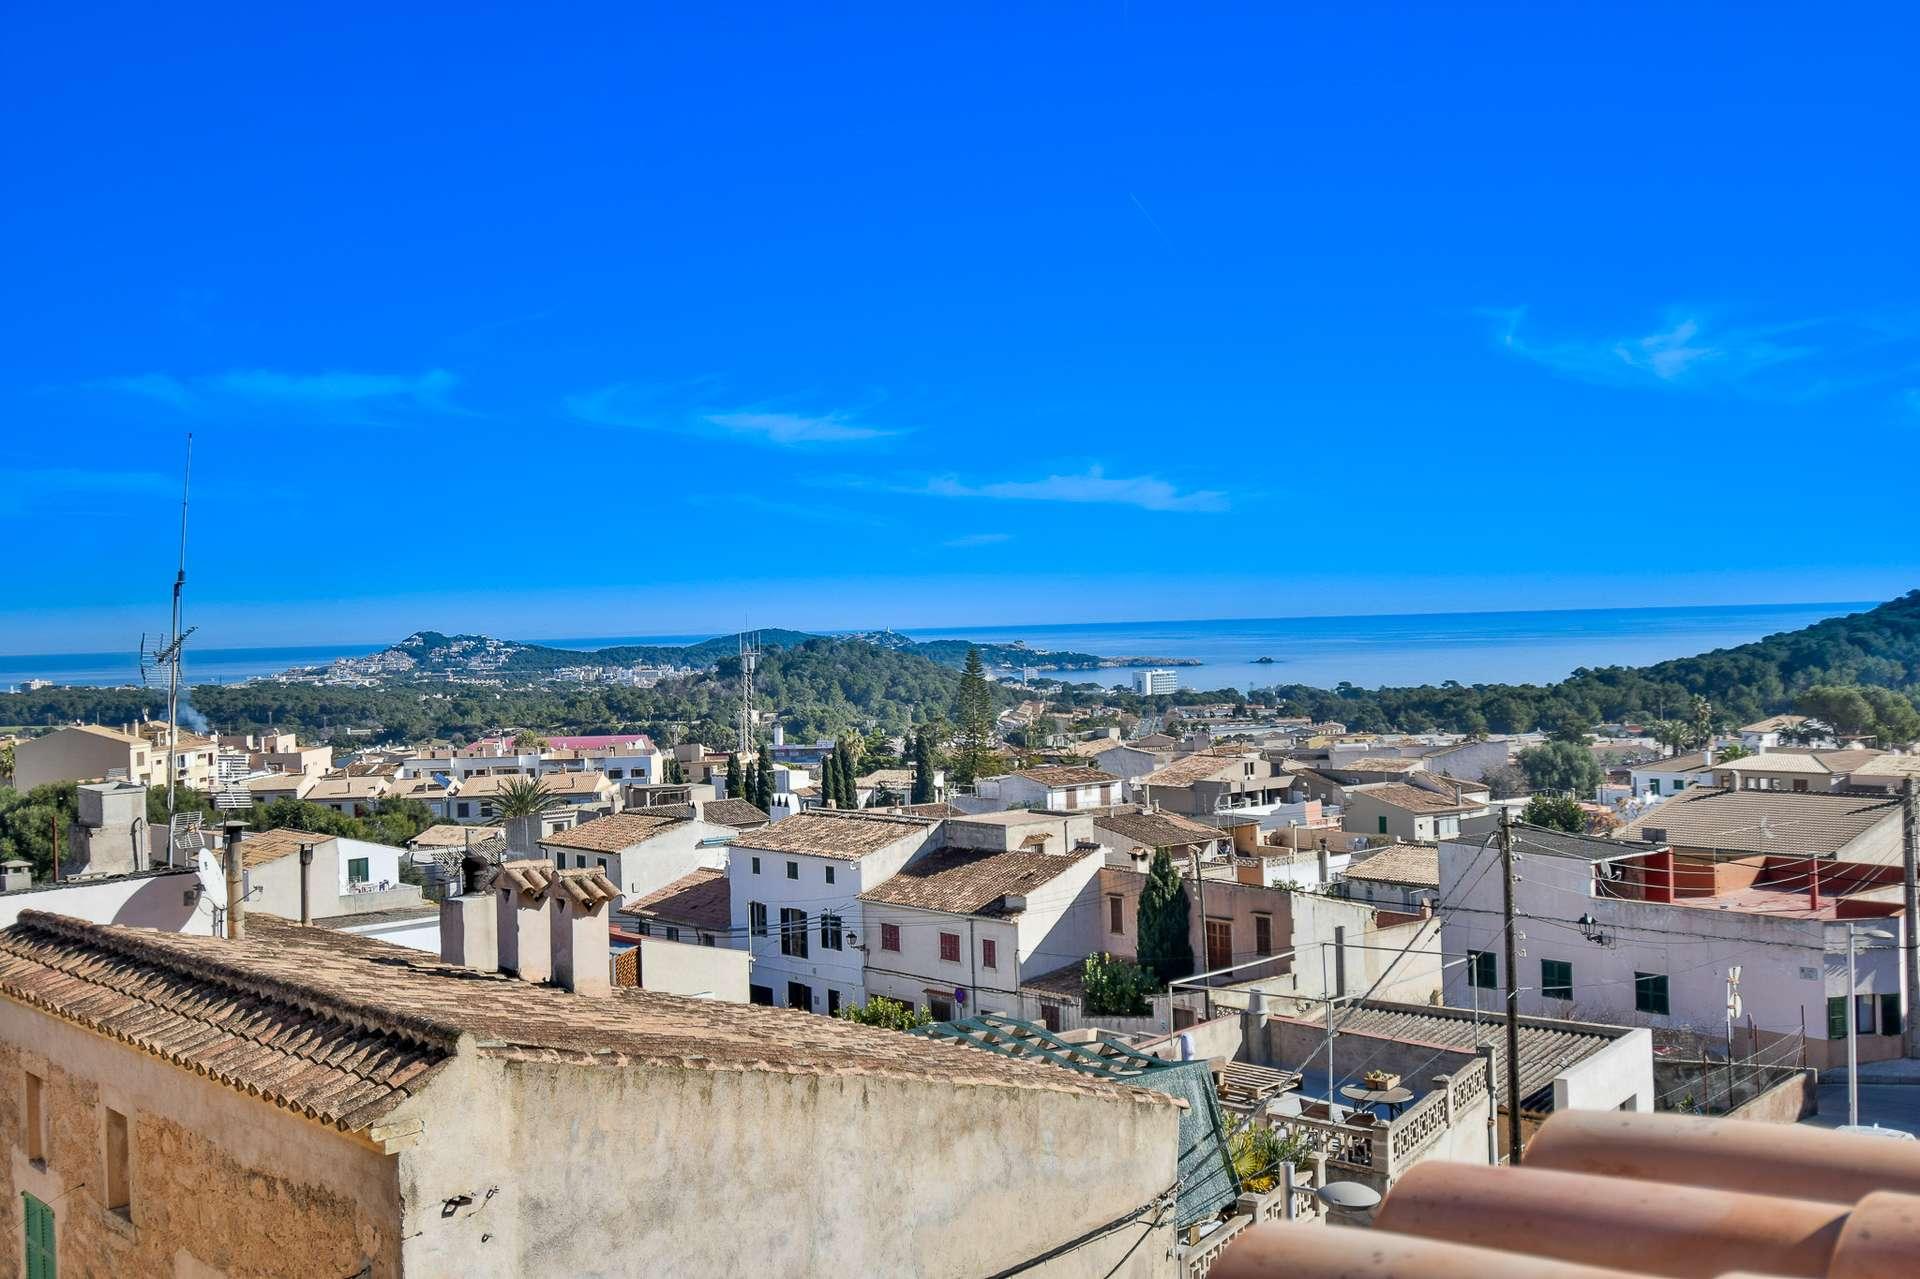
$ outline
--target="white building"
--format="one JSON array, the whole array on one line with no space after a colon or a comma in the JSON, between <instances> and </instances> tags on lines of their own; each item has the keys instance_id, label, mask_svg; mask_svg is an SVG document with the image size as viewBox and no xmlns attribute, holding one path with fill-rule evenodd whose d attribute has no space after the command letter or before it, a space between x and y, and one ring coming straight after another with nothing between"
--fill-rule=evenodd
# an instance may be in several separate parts
<instances>
[{"instance_id":1,"label":"white building","mask_svg":"<svg viewBox=\"0 0 1920 1279\"><path fill-rule=\"evenodd\" d=\"M600 869L626 899L640 898L660 890L700 868L723 869L727 864L727 847L736 835L732 829L697 820L633 810L592 820L541 838L538 846L560 869Z\"/></svg>"},{"instance_id":2,"label":"white building","mask_svg":"<svg viewBox=\"0 0 1920 1279\"><path fill-rule=\"evenodd\" d=\"M728 864L733 932L747 940L752 957L752 1000L832 1014L845 1004L865 1002L863 946L873 947L858 894L885 880L935 841L939 823L905 816L817 811L801 812L762 829L740 833L730 848Z\"/></svg>"},{"instance_id":3,"label":"white building","mask_svg":"<svg viewBox=\"0 0 1920 1279\"><path fill-rule=\"evenodd\" d=\"M1133 684L1136 694L1143 695L1169 694L1178 690L1179 678L1175 671L1163 669L1136 670L1133 675Z\"/></svg>"},{"instance_id":4,"label":"white building","mask_svg":"<svg viewBox=\"0 0 1920 1279\"><path fill-rule=\"evenodd\" d=\"M944 848L917 858L860 896L866 928L865 976L867 996L883 996L929 1010L937 1021L984 1013L1022 1014L1022 979L1052 971L1102 949L1100 872L1106 854L1097 846L1065 854Z\"/></svg>"},{"instance_id":5,"label":"white building","mask_svg":"<svg viewBox=\"0 0 1920 1279\"><path fill-rule=\"evenodd\" d=\"M1786 734L1799 730L1807 723L1807 717L1789 714L1778 714L1741 727L1738 731L1742 745L1752 751L1765 751L1780 746L1786 738Z\"/></svg>"},{"instance_id":6,"label":"white building","mask_svg":"<svg viewBox=\"0 0 1920 1279\"><path fill-rule=\"evenodd\" d=\"M1711 783L1711 770L1708 753L1693 752L1688 754L1665 757L1633 766L1629 769L1635 797L1668 797L1692 786Z\"/></svg>"},{"instance_id":7,"label":"white building","mask_svg":"<svg viewBox=\"0 0 1920 1279\"><path fill-rule=\"evenodd\" d=\"M1808 1064L1826 1069L1844 1061L1850 994L1863 1060L1898 1056L1903 1003L1895 939L1869 939L1856 960L1857 986L1847 989L1847 922L1900 937L1898 868L1761 854L1708 863L1679 857L1666 845L1576 835L1518 826L1515 907L1525 933L1518 999L1521 1013L1636 1026L1691 1029L1714 1039L1725 1036L1731 977L1737 970L1742 1017L1761 1033L1760 1047L1805 1033ZM1504 1003L1502 880L1498 850L1475 841L1443 843L1439 852L1444 954L1467 959L1445 969L1445 1001L1452 1006L1498 1010ZM1817 891L1810 869L1822 872Z\"/></svg>"},{"instance_id":8,"label":"white building","mask_svg":"<svg viewBox=\"0 0 1920 1279\"><path fill-rule=\"evenodd\" d=\"M955 797L956 806L984 811L1024 808L1041 808L1058 811L1105 807L1123 802L1124 783L1117 777L1101 769L1080 765L1062 765L1028 769L1013 773L978 779L975 797Z\"/></svg>"}]
</instances>

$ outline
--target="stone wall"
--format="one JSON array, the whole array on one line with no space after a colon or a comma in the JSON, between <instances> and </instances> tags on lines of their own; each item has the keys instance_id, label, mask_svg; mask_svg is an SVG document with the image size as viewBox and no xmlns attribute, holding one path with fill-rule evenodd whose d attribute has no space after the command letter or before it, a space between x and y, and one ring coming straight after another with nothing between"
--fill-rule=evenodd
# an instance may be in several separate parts
<instances>
[{"instance_id":1,"label":"stone wall","mask_svg":"<svg viewBox=\"0 0 1920 1279\"><path fill-rule=\"evenodd\" d=\"M0 1198L0 1229L8 1233L7 1256L21 1255L23 1191L53 1206L59 1274L129 1278L227 1275L399 1275L401 1216L393 1160L359 1139L351 1138L121 1044L13 1004L0 1002L0 1133L9 1183ZM126 1115L130 1141L130 1200L125 1214L106 1208L105 1109ZM29 1070L43 1079L49 1142L44 1162L27 1159L24 1073Z\"/></svg>"}]
</instances>

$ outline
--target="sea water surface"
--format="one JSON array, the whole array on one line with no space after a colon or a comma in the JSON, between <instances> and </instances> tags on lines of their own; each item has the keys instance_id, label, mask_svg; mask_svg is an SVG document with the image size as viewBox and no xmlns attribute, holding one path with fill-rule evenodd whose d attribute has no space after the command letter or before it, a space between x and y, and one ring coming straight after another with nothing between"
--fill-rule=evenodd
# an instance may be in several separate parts
<instances>
[{"instance_id":1,"label":"sea water surface","mask_svg":"<svg viewBox=\"0 0 1920 1279\"><path fill-rule=\"evenodd\" d=\"M1247 689L1282 684L1383 686L1431 683L1550 682L1584 666L1640 665L1732 646L1874 606L1870 603L1799 604L1205 620L920 629L905 632L915 639L963 638L1101 655L1194 658L1203 665L1176 668L1182 687ZM350 645L188 649L186 672L190 683L227 682L379 651L385 643ZM89 686L139 683L138 653L128 652L0 656L0 690L32 677ZM623 644L686 644L705 636L657 635L546 639L533 642L583 649ZM1066 673L1065 678L1111 684L1131 681L1125 668Z\"/></svg>"}]
</instances>

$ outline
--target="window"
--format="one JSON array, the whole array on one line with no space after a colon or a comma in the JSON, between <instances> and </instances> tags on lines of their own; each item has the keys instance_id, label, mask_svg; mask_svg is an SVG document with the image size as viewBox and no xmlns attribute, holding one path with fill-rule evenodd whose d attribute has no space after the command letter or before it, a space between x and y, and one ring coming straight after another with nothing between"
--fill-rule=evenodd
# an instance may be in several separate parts
<instances>
[{"instance_id":1,"label":"window","mask_svg":"<svg viewBox=\"0 0 1920 1279\"><path fill-rule=\"evenodd\" d=\"M363 884L369 881L369 859L364 857L348 859L348 879L350 884Z\"/></svg>"},{"instance_id":2,"label":"window","mask_svg":"<svg viewBox=\"0 0 1920 1279\"><path fill-rule=\"evenodd\" d=\"M1468 951L1468 973L1470 987L1491 990L1498 987L1496 959L1492 952L1478 952Z\"/></svg>"},{"instance_id":3,"label":"window","mask_svg":"<svg viewBox=\"0 0 1920 1279\"><path fill-rule=\"evenodd\" d=\"M798 863L793 861L786 862L786 878L789 880L798 880L800 876Z\"/></svg>"},{"instance_id":4,"label":"window","mask_svg":"<svg viewBox=\"0 0 1920 1279\"><path fill-rule=\"evenodd\" d=\"M56 1279L57 1265L54 1229L54 1214L52 1208L31 1194L23 1194L25 1226L25 1273L28 1279Z\"/></svg>"},{"instance_id":5,"label":"window","mask_svg":"<svg viewBox=\"0 0 1920 1279\"><path fill-rule=\"evenodd\" d=\"M812 994L811 989L807 984L796 982L790 982L788 987L787 998L788 1007L810 1012L812 1008Z\"/></svg>"},{"instance_id":6,"label":"window","mask_svg":"<svg viewBox=\"0 0 1920 1279\"><path fill-rule=\"evenodd\" d=\"M608 867L608 860L604 857L598 857L596 860L598 869L604 872Z\"/></svg>"},{"instance_id":7,"label":"window","mask_svg":"<svg viewBox=\"0 0 1920 1279\"><path fill-rule=\"evenodd\" d=\"M1796 792L1806 792L1808 788L1807 783L1805 779L1794 779L1792 789Z\"/></svg>"},{"instance_id":8,"label":"window","mask_svg":"<svg viewBox=\"0 0 1920 1279\"><path fill-rule=\"evenodd\" d=\"M1204 923L1206 964L1209 970L1229 967L1232 963L1232 921L1208 918Z\"/></svg>"},{"instance_id":9,"label":"window","mask_svg":"<svg viewBox=\"0 0 1920 1279\"><path fill-rule=\"evenodd\" d=\"M997 944L995 940L989 939L983 939L981 943L981 963L984 968L993 969L997 967Z\"/></svg>"},{"instance_id":10,"label":"window","mask_svg":"<svg viewBox=\"0 0 1920 1279\"><path fill-rule=\"evenodd\" d=\"M827 1012L829 1016L837 1016L840 1009L840 993L835 989L829 988L827 994Z\"/></svg>"},{"instance_id":11,"label":"window","mask_svg":"<svg viewBox=\"0 0 1920 1279\"><path fill-rule=\"evenodd\" d=\"M130 1220L130 1138L126 1115L108 1108L105 1112L105 1207Z\"/></svg>"},{"instance_id":12,"label":"window","mask_svg":"<svg viewBox=\"0 0 1920 1279\"><path fill-rule=\"evenodd\" d=\"M825 875L825 882L829 884L835 883L835 868L831 865L824 867Z\"/></svg>"},{"instance_id":13,"label":"window","mask_svg":"<svg viewBox=\"0 0 1920 1279\"><path fill-rule=\"evenodd\" d=\"M749 927L751 936L764 937L768 935L768 920L767 909L764 903L756 902L749 902Z\"/></svg>"},{"instance_id":14,"label":"window","mask_svg":"<svg viewBox=\"0 0 1920 1279\"><path fill-rule=\"evenodd\" d=\"M678 927L674 926L667 926L665 929L665 940L672 942L676 942L680 940L680 931Z\"/></svg>"},{"instance_id":15,"label":"window","mask_svg":"<svg viewBox=\"0 0 1920 1279\"><path fill-rule=\"evenodd\" d=\"M472 807L471 803L462 801L457 804L457 813L460 818L466 818L472 816Z\"/></svg>"},{"instance_id":16,"label":"window","mask_svg":"<svg viewBox=\"0 0 1920 1279\"><path fill-rule=\"evenodd\" d=\"M958 934L943 931L939 935L939 952L940 958L943 962L960 963L960 938Z\"/></svg>"},{"instance_id":17,"label":"window","mask_svg":"<svg viewBox=\"0 0 1920 1279\"><path fill-rule=\"evenodd\" d=\"M1061 1030L1061 1020L1060 1006L1052 1003L1043 1003L1041 1007L1042 1022L1045 1029L1057 1033Z\"/></svg>"},{"instance_id":18,"label":"window","mask_svg":"<svg viewBox=\"0 0 1920 1279\"><path fill-rule=\"evenodd\" d=\"M556 851L554 855L557 869L565 869L566 864L565 860L566 856L565 852Z\"/></svg>"},{"instance_id":19,"label":"window","mask_svg":"<svg viewBox=\"0 0 1920 1279\"><path fill-rule=\"evenodd\" d=\"M716 945L714 934L706 933L699 933L699 944L708 947L712 947Z\"/></svg>"},{"instance_id":20,"label":"window","mask_svg":"<svg viewBox=\"0 0 1920 1279\"><path fill-rule=\"evenodd\" d=\"M1827 1038L1831 1040L1845 1039L1847 1034L1846 996L1832 996L1827 999Z\"/></svg>"},{"instance_id":21,"label":"window","mask_svg":"<svg viewBox=\"0 0 1920 1279\"><path fill-rule=\"evenodd\" d=\"M1377 818L1378 833L1383 834L1388 834L1388 820L1387 816L1383 814Z\"/></svg>"},{"instance_id":22,"label":"window","mask_svg":"<svg viewBox=\"0 0 1920 1279\"><path fill-rule=\"evenodd\" d=\"M1272 937L1272 918L1270 914L1256 913L1253 917L1255 940L1254 944L1256 954L1262 956L1271 955L1273 950Z\"/></svg>"},{"instance_id":23,"label":"window","mask_svg":"<svg viewBox=\"0 0 1920 1279\"><path fill-rule=\"evenodd\" d=\"M1108 907L1108 924L1110 933L1118 935L1124 933L1123 915L1123 898L1118 895L1109 895L1107 899Z\"/></svg>"},{"instance_id":24,"label":"window","mask_svg":"<svg viewBox=\"0 0 1920 1279\"><path fill-rule=\"evenodd\" d=\"M1895 994L1882 994L1877 997L1879 1005L1879 1033L1883 1035L1896 1036L1902 1033L1903 1029L1899 996Z\"/></svg>"},{"instance_id":25,"label":"window","mask_svg":"<svg viewBox=\"0 0 1920 1279\"><path fill-rule=\"evenodd\" d=\"M34 1073L25 1072L25 1142L27 1159L43 1166L47 1157L47 1137L46 1108L43 1079Z\"/></svg>"},{"instance_id":26,"label":"window","mask_svg":"<svg viewBox=\"0 0 1920 1279\"><path fill-rule=\"evenodd\" d=\"M750 988L750 1003L763 1006L773 1006L774 1002L772 988L764 985L752 984Z\"/></svg>"},{"instance_id":27,"label":"window","mask_svg":"<svg viewBox=\"0 0 1920 1279\"><path fill-rule=\"evenodd\" d=\"M576 855L576 868L584 869L586 866L586 857L583 853Z\"/></svg>"},{"instance_id":28,"label":"window","mask_svg":"<svg viewBox=\"0 0 1920 1279\"><path fill-rule=\"evenodd\" d=\"M881 935L881 950L898 952L900 948L900 937L898 925L884 923L880 925Z\"/></svg>"},{"instance_id":29,"label":"window","mask_svg":"<svg viewBox=\"0 0 1920 1279\"><path fill-rule=\"evenodd\" d=\"M808 925L806 912L797 909L781 908L781 921L780 951L784 955L805 958L808 954Z\"/></svg>"},{"instance_id":30,"label":"window","mask_svg":"<svg viewBox=\"0 0 1920 1279\"><path fill-rule=\"evenodd\" d=\"M1662 784L1660 779L1656 778L1652 778L1649 782L1649 789L1651 794L1659 796L1662 792Z\"/></svg>"},{"instance_id":31,"label":"window","mask_svg":"<svg viewBox=\"0 0 1920 1279\"><path fill-rule=\"evenodd\" d=\"M1635 1011L1663 1015L1669 1014L1669 988L1667 975L1635 972Z\"/></svg>"},{"instance_id":32,"label":"window","mask_svg":"<svg viewBox=\"0 0 1920 1279\"><path fill-rule=\"evenodd\" d=\"M936 1021L948 1022L953 1020L953 1006L950 999L935 997L930 997L928 1003L930 1015Z\"/></svg>"},{"instance_id":33,"label":"window","mask_svg":"<svg viewBox=\"0 0 1920 1279\"><path fill-rule=\"evenodd\" d=\"M840 917L834 913L823 912L820 917L821 944L823 948L838 951L843 949L842 923Z\"/></svg>"},{"instance_id":34,"label":"window","mask_svg":"<svg viewBox=\"0 0 1920 1279\"><path fill-rule=\"evenodd\" d=\"M750 858L751 864L751 873L758 876L761 872L761 863L758 855Z\"/></svg>"},{"instance_id":35,"label":"window","mask_svg":"<svg viewBox=\"0 0 1920 1279\"><path fill-rule=\"evenodd\" d=\"M1548 960L1542 959L1541 964L1541 993L1546 998L1569 1000L1573 998L1572 986L1573 982L1572 965L1569 961Z\"/></svg>"},{"instance_id":36,"label":"window","mask_svg":"<svg viewBox=\"0 0 1920 1279\"><path fill-rule=\"evenodd\" d=\"M1877 1020L1875 997L1870 994L1855 995L1855 1028L1858 1034L1869 1035L1875 1033Z\"/></svg>"},{"instance_id":37,"label":"window","mask_svg":"<svg viewBox=\"0 0 1920 1279\"><path fill-rule=\"evenodd\" d=\"M637 927L637 933L642 936L651 936L651 922L643 919L638 922Z\"/></svg>"}]
</instances>

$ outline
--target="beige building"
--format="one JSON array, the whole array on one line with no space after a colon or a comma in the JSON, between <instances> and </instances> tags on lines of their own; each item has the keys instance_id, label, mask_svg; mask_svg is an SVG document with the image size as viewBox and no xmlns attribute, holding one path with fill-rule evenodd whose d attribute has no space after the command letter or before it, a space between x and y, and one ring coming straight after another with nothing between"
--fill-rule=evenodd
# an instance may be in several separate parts
<instances>
[{"instance_id":1,"label":"beige building","mask_svg":"<svg viewBox=\"0 0 1920 1279\"><path fill-rule=\"evenodd\" d=\"M50 782L99 780L116 771L129 780L145 782L159 761L146 740L124 731L93 725L74 725L20 741L15 748L14 787L22 792Z\"/></svg>"},{"instance_id":2,"label":"beige building","mask_svg":"<svg viewBox=\"0 0 1920 1279\"><path fill-rule=\"evenodd\" d=\"M0 1133L7 1147L4 1226L53 1275L457 1276L719 1274L741 1270L780 1275L979 1275L1021 1266L1061 1249L1034 1276L1168 1275L1180 1106L1163 1094L965 1047L793 1012L606 985L604 893L587 873L536 865L548 882L469 900L521 941L550 940L554 985L463 967L359 937L254 916L244 942L134 930L28 911L0 935Z\"/></svg>"},{"instance_id":3,"label":"beige building","mask_svg":"<svg viewBox=\"0 0 1920 1279\"><path fill-rule=\"evenodd\" d=\"M1380 782L1344 787L1343 828L1349 833L1387 837L1395 841L1429 843L1458 837L1461 819L1488 814L1490 807L1483 797L1458 798L1406 782Z\"/></svg>"}]
</instances>

